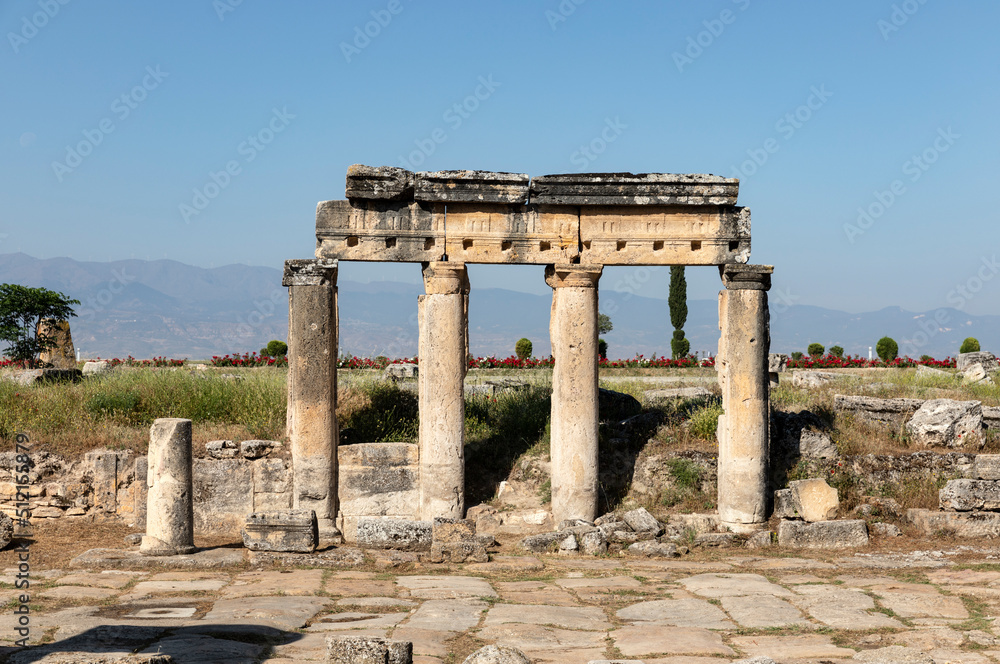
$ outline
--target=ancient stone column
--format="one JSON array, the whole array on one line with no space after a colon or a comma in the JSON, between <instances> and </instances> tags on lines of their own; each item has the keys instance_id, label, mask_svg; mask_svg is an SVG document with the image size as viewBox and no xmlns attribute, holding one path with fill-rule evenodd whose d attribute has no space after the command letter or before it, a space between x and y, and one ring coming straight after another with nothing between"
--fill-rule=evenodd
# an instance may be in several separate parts
<instances>
[{"instance_id":1,"label":"ancient stone column","mask_svg":"<svg viewBox=\"0 0 1000 664\"><path fill-rule=\"evenodd\" d=\"M193 500L192 423L190 419L168 418L155 419L151 428L148 455L146 532L141 541L140 552L145 555L160 556L192 553L195 549L193 539Z\"/></svg>"},{"instance_id":2,"label":"ancient stone column","mask_svg":"<svg viewBox=\"0 0 1000 664\"><path fill-rule=\"evenodd\" d=\"M423 273L426 294L418 296L419 344L419 413L420 516L426 520L436 517L464 518L464 380L467 368L467 298L470 286L464 263L432 262L424 264Z\"/></svg>"},{"instance_id":3,"label":"ancient stone column","mask_svg":"<svg viewBox=\"0 0 1000 664\"><path fill-rule=\"evenodd\" d=\"M551 506L554 522L575 518L593 521L598 514L598 283L603 266L573 265L551 265L546 268L546 282L554 289L550 325L552 352L555 359L552 382L551 427Z\"/></svg>"},{"instance_id":4,"label":"ancient stone column","mask_svg":"<svg viewBox=\"0 0 1000 664\"><path fill-rule=\"evenodd\" d=\"M336 524L338 513L338 487L337 450L339 434L336 413L337 381L337 290L336 285L338 261L328 259L286 260L282 285L289 287L288 386L289 391L287 421L291 449L293 472L293 508L316 511L320 545L338 542L341 536Z\"/></svg>"},{"instance_id":5,"label":"ancient stone column","mask_svg":"<svg viewBox=\"0 0 1000 664\"><path fill-rule=\"evenodd\" d=\"M718 507L721 522L735 532L751 532L763 526L770 513L770 493L768 481L769 451L769 318L767 291L770 287L773 267L757 265L723 265L720 270L725 289L720 294L719 312L721 335L716 363L722 393L724 414L719 418L717 438L719 442L718 469Z\"/></svg>"}]
</instances>

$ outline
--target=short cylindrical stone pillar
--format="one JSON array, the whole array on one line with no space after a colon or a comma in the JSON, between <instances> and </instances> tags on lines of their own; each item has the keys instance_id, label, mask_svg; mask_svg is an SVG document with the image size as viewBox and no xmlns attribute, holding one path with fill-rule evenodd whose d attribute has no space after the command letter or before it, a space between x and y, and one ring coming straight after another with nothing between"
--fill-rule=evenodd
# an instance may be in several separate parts
<instances>
[{"instance_id":1,"label":"short cylindrical stone pillar","mask_svg":"<svg viewBox=\"0 0 1000 664\"><path fill-rule=\"evenodd\" d=\"M192 423L190 419L168 418L155 419L151 428L148 455L146 532L141 541L140 552L145 555L172 555L192 553L195 549L193 539L193 492Z\"/></svg>"},{"instance_id":2,"label":"short cylindrical stone pillar","mask_svg":"<svg viewBox=\"0 0 1000 664\"><path fill-rule=\"evenodd\" d=\"M293 469L293 509L316 511L320 545L335 543L341 538L336 523L338 512L338 483L337 450L339 434L336 415L337 365L337 290L336 285L338 261L325 259L286 260L282 285L289 287L288 384L289 395L287 416Z\"/></svg>"},{"instance_id":3,"label":"short cylindrical stone pillar","mask_svg":"<svg viewBox=\"0 0 1000 664\"><path fill-rule=\"evenodd\" d=\"M464 263L432 262L424 264L423 273L426 294L418 296L419 346L419 414L420 516L427 521L436 517L464 518L464 380L467 368L467 298L470 286Z\"/></svg>"},{"instance_id":4,"label":"short cylindrical stone pillar","mask_svg":"<svg viewBox=\"0 0 1000 664\"><path fill-rule=\"evenodd\" d=\"M550 323L552 352L555 359L552 382L551 423L551 508L555 522L575 518L591 521L597 517L598 500L598 283L602 270L601 266L573 265L558 265L546 267L546 282L554 289Z\"/></svg>"},{"instance_id":5,"label":"short cylindrical stone pillar","mask_svg":"<svg viewBox=\"0 0 1000 664\"><path fill-rule=\"evenodd\" d=\"M768 472L769 462L769 318L767 291L770 287L773 267L756 265L726 265L719 268L725 288L720 294L719 312L721 335L716 363L722 393L724 414L720 416L718 426L718 509L721 522L735 532L749 532L759 529L767 521L770 511Z\"/></svg>"}]
</instances>

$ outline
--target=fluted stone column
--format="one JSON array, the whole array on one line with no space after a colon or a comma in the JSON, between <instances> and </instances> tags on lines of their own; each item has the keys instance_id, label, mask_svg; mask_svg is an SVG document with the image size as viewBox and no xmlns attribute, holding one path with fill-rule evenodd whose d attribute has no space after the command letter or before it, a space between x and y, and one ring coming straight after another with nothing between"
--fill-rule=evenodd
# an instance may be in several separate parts
<instances>
[{"instance_id":1,"label":"fluted stone column","mask_svg":"<svg viewBox=\"0 0 1000 664\"><path fill-rule=\"evenodd\" d=\"M464 514L464 382L467 368L467 299L470 288L465 263L431 262L424 264L423 275L426 294L418 296L419 344L419 413L420 516L423 520L438 517L463 518Z\"/></svg>"},{"instance_id":2,"label":"fluted stone column","mask_svg":"<svg viewBox=\"0 0 1000 664\"><path fill-rule=\"evenodd\" d=\"M195 549L193 539L193 488L192 423L190 419L170 418L155 419L151 428L148 454L146 531L141 541L140 552L145 555L155 556L185 554L192 553Z\"/></svg>"},{"instance_id":3,"label":"fluted stone column","mask_svg":"<svg viewBox=\"0 0 1000 664\"><path fill-rule=\"evenodd\" d=\"M336 523L338 512L338 483L337 450L339 435L336 414L337 380L337 290L336 285L338 261L327 259L286 260L282 285L289 287L288 384L289 393L287 423L291 446L293 473L293 508L316 511L321 544L335 543L341 538Z\"/></svg>"},{"instance_id":4,"label":"fluted stone column","mask_svg":"<svg viewBox=\"0 0 1000 664\"><path fill-rule=\"evenodd\" d=\"M555 359L552 382L551 427L551 510L556 523L566 519L579 518L591 521L596 518L598 506L598 283L603 266L573 265L551 265L546 268L546 283L554 289L550 325L552 352Z\"/></svg>"},{"instance_id":5,"label":"fluted stone column","mask_svg":"<svg viewBox=\"0 0 1000 664\"><path fill-rule=\"evenodd\" d=\"M770 493L768 481L769 449L769 318L767 292L771 284L772 266L750 265L726 265L719 268L725 288L720 294L719 312L721 335L716 365L723 398L724 414L719 418L718 429L719 450L718 463L718 506L721 522L735 532L750 532L763 526L770 514Z\"/></svg>"}]
</instances>

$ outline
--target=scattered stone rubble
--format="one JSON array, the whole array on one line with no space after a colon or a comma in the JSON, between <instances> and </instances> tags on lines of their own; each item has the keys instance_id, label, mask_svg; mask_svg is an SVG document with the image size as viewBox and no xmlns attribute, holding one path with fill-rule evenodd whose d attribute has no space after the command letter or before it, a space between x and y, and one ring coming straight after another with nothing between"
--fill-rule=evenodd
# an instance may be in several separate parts
<instances>
[{"instance_id":1,"label":"scattered stone rubble","mask_svg":"<svg viewBox=\"0 0 1000 664\"><path fill-rule=\"evenodd\" d=\"M921 509L911 509L907 511L907 519L926 534L947 533L957 537L1000 537L1000 455L990 455L980 454L975 457L971 478L950 479L939 492L940 511Z\"/></svg>"}]
</instances>

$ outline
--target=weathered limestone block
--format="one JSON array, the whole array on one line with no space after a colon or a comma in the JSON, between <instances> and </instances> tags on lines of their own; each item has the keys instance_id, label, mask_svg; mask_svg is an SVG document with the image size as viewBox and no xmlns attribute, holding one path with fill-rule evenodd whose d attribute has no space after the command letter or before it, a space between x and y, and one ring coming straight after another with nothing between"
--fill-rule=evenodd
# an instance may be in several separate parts
<instances>
[{"instance_id":1,"label":"weathered limestone block","mask_svg":"<svg viewBox=\"0 0 1000 664\"><path fill-rule=\"evenodd\" d=\"M532 664L532 660L527 657L523 652L513 647L505 646L490 645L479 649L472 653L464 660L462 664Z\"/></svg>"},{"instance_id":2,"label":"weathered limestone block","mask_svg":"<svg viewBox=\"0 0 1000 664\"><path fill-rule=\"evenodd\" d=\"M5 549L12 541L14 534L14 523L12 518L5 513L0 512L0 550Z\"/></svg>"},{"instance_id":3,"label":"weathered limestone block","mask_svg":"<svg viewBox=\"0 0 1000 664\"><path fill-rule=\"evenodd\" d=\"M412 551L430 551L432 540L432 521L412 521L400 519L378 518L363 518L358 519L357 526L357 544L363 547Z\"/></svg>"},{"instance_id":4,"label":"weathered limestone block","mask_svg":"<svg viewBox=\"0 0 1000 664\"><path fill-rule=\"evenodd\" d=\"M100 510L111 514L116 513L118 506L117 499L118 489L123 480L130 462L128 451L114 452L105 449L86 452L85 457L85 464L93 478L93 493L94 507Z\"/></svg>"},{"instance_id":5,"label":"weathered limestone block","mask_svg":"<svg viewBox=\"0 0 1000 664\"><path fill-rule=\"evenodd\" d=\"M43 369L37 369L19 370L8 373L6 372L0 374L0 378L11 381L19 385L27 386L39 383L52 382L76 382L82 374L78 369L67 369L45 368Z\"/></svg>"},{"instance_id":6,"label":"weathered limestone block","mask_svg":"<svg viewBox=\"0 0 1000 664\"><path fill-rule=\"evenodd\" d=\"M644 391L643 396L648 401L663 399L689 399L708 398L712 396L712 392L706 388L700 387L683 387L681 388L669 388L650 390Z\"/></svg>"},{"instance_id":7,"label":"weathered limestone block","mask_svg":"<svg viewBox=\"0 0 1000 664\"><path fill-rule=\"evenodd\" d=\"M608 549L608 542L602 530L595 530L578 535L579 549L581 554L588 555L602 555L606 553Z\"/></svg>"},{"instance_id":8,"label":"weathered limestone block","mask_svg":"<svg viewBox=\"0 0 1000 664\"><path fill-rule=\"evenodd\" d=\"M923 533L929 535L945 534L961 538L993 538L1000 537L1000 512L956 512L920 509L908 509L906 515L907 519L919 530Z\"/></svg>"},{"instance_id":9,"label":"weathered limestone block","mask_svg":"<svg viewBox=\"0 0 1000 664\"><path fill-rule=\"evenodd\" d=\"M977 454L973 463L973 478L981 480L1000 480L1000 455L994 454Z\"/></svg>"},{"instance_id":10,"label":"weathered limestone block","mask_svg":"<svg viewBox=\"0 0 1000 664\"><path fill-rule=\"evenodd\" d=\"M193 464L194 502L194 529L198 535L239 535L244 524L246 515L254 511L253 463L242 459L196 459Z\"/></svg>"},{"instance_id":11,"label":"weathered limestone block","mask_svg":"<svg viewBox=\"0 0 1000 664\"><path fill-rule=\"evenodd\" d=\"M800 518L799 508L795 500L791 489L779 489L774 492L774 503L772 516L783 519L796 519Z\"/></svg>"},{"instance_id":12,"label":"weathered limestone block","mask_svg":"<svg viewBox=\"0 0 1000 664\"><path fill-rule=\"evenodd\" d=\"M315 512L311 510L288 510L272 512L256 512L248 515L242 534L244 546L252 551L262 551L312 553L318 545L318 530Z\"/></svg>"},{"instance_id":13,"label":"weathered limestone block","mask_svg":"<svg viewBox=\"0 0 1000 664\"><path fill-rule=\"evenodd\" d=\"M106 375L113 372L114 370L109 361L103 360L98 361L91 361L85 362L82 371L82 375L85 377Z\"/></svg>"},{"instance_id":14,"label":"weathered limestone block","mask_svg":"<svg viewBox=\"0 0 1000 664\"><path fill-rule=\"evenodd\" d=\"M192 434L192 420L176 418L161 418L155 420L151 428L148 459L148 499L146 532L139 550L145 555L175 555L192 553L195 549L193 541L194 527L193 503Z\"/></svg>"},{"instance_id":15,"label":"weathered limestone block","mask_svg":"<svg viewBox=\"0 0 1000 664\"><path fill-rule=\"evenodd\" d=\"M884 422L895 422L915 412L923 405L924 401L919 399L894 398L886 399L862 396L838 395L835 398L834 406L835 410L853 412L871 419Z\"/></svg>"},{"instance_id":16,"label":"weathered limestone block","mask_svg":"<svg viewBox=\"0 0 1000 664\"><path fill-rule=\"evenodd\" d=\"M623 173L581 173L539 176L531 179L531 202L538 204L593 206L625 205L642 207L670 205L691 206L730 206L735 204L738 196L739 180L710 175L650 173L639 174Z\"/></svg>"},{"instance_id":17,"label":"weathered limestone block","mask_svg":"<svg viewBox=\"0 0 1000 664\"><path fill-rule=\"evenodd\" d=\"M261 440L245 440L240 443L240 455L247 459L259 459L268 455L276 447L281 444L275 441Z\"/></svg>"},{"instance_id":18,"label":"weathered limestone block","mask_svg":"<svg viewBox=\"0 0 1000 664\"><path fill-rule=\"evenodd\" d=\"M834 372L814 371L796 371L792 373L792 385L797 387L814 388L822 387L833 381L843 378L843 376Z\"/></svg>"},{"instance_id":19,"label":"weathered limestone block","mask_svg":"<svg viewBox=\"0 0 1000 664\"><path fill-rule=\"evenodd\" d=\"M979 510L996 511L1000 510L1000 480L957 479L948 481L939 492L940 507L944 510L961 511L970 511Z\"/></svg>"},{"instance_id":20,"label":"weathered limestone block","mask_svg":"<svg viewBox=\"0 0 1000 664\"><path fill-rule=\"evenodd\" d=\"M418 365L407 363L394 363L386 366L384 370L383 375L387 378L395 380L400 380L408 378L416 378L419 372Z\"/></svg>"},{"instance_id":21,"label":"weathered limestone block","mask_svg":"<svg viewBox=\"0 0 1000 664\"><path fill-rule=\"evenodd\" d=\"M432 542L430 553L428 557L428 562L439 563L449 562L454 564L470 562L489 562L489 557L484 544L475 540L466 540L462 541L442 542Z\"/></svg>"},{"instance_id":22,"label":"weathered limestone block","mask_svg":"<svg viewBox=\"0 0 1000 664\"><path fill-rule=\"evenodd\" d=\"M679 556L675 545L671 543L663 543L652 540L645 540L630 545L626 550L627 554L631 556L653 558L670 558Z\"/></svg>"},{"instance_id":23,"label":"weathered limestone block","mask_svg":"<svg viewBox=\"0 0 1000 664\"><path fill-rule=\"evenodd\" d=\"M380 637L366 636L331 636L326 638L327 652L327 657L325 661L329 664L412 664L412 642L385 639Z\"/></svg>"},{"instance_id":24,"label":"weathered limestone block","mask_svg":"<svg viewBox=\"0 0 1000 664\"><path fill-rule=\"evenodd\" d=\"M437 517L461 518L464 514L464 380L467 369L467 303L469 284L465 265L456 263L429 263L422 269L426 293L418 297L419 349L422 369L419 374L420 516L427 520Z\"/></svg>"},{"instance_id":25,"label":"weathered limestone block","mask_svg":"<svg viewBox=\"0 0 1000 664\"><path fill-rule=\"evenodd\" d=\"M852 659L864 664L936 664L937 660L919 648L894 645L875 649L858 651Z\"/></svg>"},{"instance_id":26,"label":"weathered limestone block","mask_svg":"<svg viewBox=\"0 0 1000 664\"><path fill-rule=\"evenodd\" d=\"M719 313L721 334L716 365L722 392L724 414L719 417L717 435L719 442L718 483L718 511L722 523L735 532L754 531L768 519L769 495L768 477L769 455L770 388L767 374L769 345L769 317L766 292L770 287L772 266L725 265L720 270L725 288L720 294Z\"/></svg>"},{"instance_id":27,"label":"weathered limestone block","mask_svg":"<svg viewBox=\"0 0 1000 664\"><path fill-rule=\"evenodd\" d=\"M977 364L982 366L987 373L1000 370L1000 363L997 358L993 353L983 351L979 352L959 354L956 359L956 367L958 371L963 373Z\"/></svg>"},{"instance_id":28,"label":"weathered limestone block","mask_svg":"<svg viewBox=\"0 0 1000 664\"><path fill-rule=\"evenodd\" d=\"M929 447L933 446L958 447L971 442L981 448L985 444L981 402L977 401L956 401L948 399L933 399L924 402L907 423L906 428L913 436L917 444Z\"/></svg>"},{"instance_id":29,"label":"weathered limestone block","mask_svg":"<svg viewBox=\"0 0 1000 664\"><path fill-rule=\"evenodd\" d=\"M576 260L580 254L580 222L577 208L568 206L534 205L527 207L495 204L449 203L447 209L447 227L446 252L449 260L470 263L494 263L543 264L566 263Z\"/></svg>"},{"instance_id":30,"label":"weathered limestone block","mask_svg":"<svg viewBox=\"0 0 1000 664\"><path fill-rule=\"evenodd\" d=\"M412 200L414 192L414 173L405 169L385 166L379 167L373 167L357 164L349 167L346 179L346 194L349 199L394 200Z\"/></svg>"},{"instance_id":31,"label":"weathered limestone block","mask_svg":"<svg viewBox=\"0 0 1000 664\"><path fill-rule=\"evenodd\" d=\"M807 522L827 521L835 518L839 507L838 491L822 479L793 480L789 484L792 500L801 518Z\"/></svg>"},{"instance_id":32,"label":"weathered limestone block","mask_svg":"<svg viewBox=\"0 0 1000 664\"><path fill-rule=\"evenodd\" d=\"M561 541L565 539L566 535L560 532L548 532L529 536L524 538L520 543L521 547L530 552L543 553L553 551Z\"/></svg>"},{"instance_id":33,"label":"weathered limestone block","mask_svg":"<svg viewBox=\"0 0 1000 664\"><path fill-rule=\"evenodd\" d=\"M598 284L602 270L600 266L574 265L561 265L546 267L546 282L554 290L550 326L551 345L556 361L553 371L551 409L551 481L552 493L551 510L555 522L578 517L591 522L597 516L598 482L598 354L597 350Z\"/></svg>"},{"instance_id":34,"label":"weathered limestone block","mask_svg":"<svg viewBox=\"0 0 1000 664\"><path fill-rule=\"evenodd\" d=\"M443 260L445 255L445 204L395 200L363 200L339 201L319 202L316 214L317 258L350 260L426 262Z\"/></svg>"},{"instance_id":35,"label":"weathered limestone block","mask_svg":"<svg viewBox=\"0 0 1000 664\"><path fill-rule=\"evenodd\" d=\"M432 537L434 542L447 543L465 541L471 541L476 539L476 523L471 519L466 519L444 518L438 517L433 519L432 526Z\"/></svg>"},{"instance_id":36,"label":"weathered limestone block","mask_svg":"<svg viewBox=\"0 0 1000 664\"><path fill-rule=\"evenodd\" d=\"M811 523L799 521L782 520L779 525L778 532L778 542L780 546L803 548L843 548L867 546L869 542L867 527L864 520L851 520L823 521Z\"/></svg>"},{"instance_id":37,"label":"weathered limestone block","mask_svg":"<svg viewBox=\"0 0 1000 664\"><path fill-rule=\"evenodd\" d=\"M239 452L239 446L233 440L215 440L206 443L206 452L211 458L218 459L235 459Z\"/></svg>"},{"instance_id":38,"label":"weathered limestone block","mask_svg":"<svg viewBox=\"0 0 1000 664\"><path fill-rule=\"evenodd\" d=\"M340 482L340 507L343 520L341 527L346 540L356 541L357 519L366 516L380 516L411 520L420 518L418 450L418 445L410 443L360 443L338 447Z\"/></svg>"},{"instance_id":39,"label":"weathered limestone block","mask_svg":"<svg viewBox=\"0 0 1000 664\"><path fill-rule=\"evenodd\" d=\"M288 427L293 467L293 508L316 511L321 541L335 542L341 538L334 522L338 511L337 497L338 493L337 450L339 435L336 413L337 381L337 262L325 259L285 261L282 284L289 288Z\"/></svg>"},{"instance_id":40,"label":"weathered limestone block","mask_svg":"<svg viewBox=\"0 0 1000 664\"><path fill-rule=\"evenodd\" d=\"M1000 428L1000 407L995 407L983 406L982 409L983 417L983 421L985 428L995 430Z\"/></svg>"},{"instance_id":41,"label":"weathered limestone block","mask_svg":"<svg viewBox=\"0 0 1000 664\"><path fill-rule=\"evenodd\" d=\"M457 170L453 171L421 172L415 174L415 200L422 202L471 203L489 203L522 204L527 202L530 177L526 174L469 170ZM451 222L451 210L449 204L449 225Z\"/></svg>"},{"instance_id":42,"label":"weathered limestone block","mask_svg":"<svg viewBox=\"0 0 1000 664\"><path fill-rule=\"evenodd\" d=\"M39 360L43 365L49 365L53 368L57 369L76 370L76 354L72 339L69 322L65 320L43 319L39 323L37 331L38 338L47 337L56 343L53 348L39 353Z\"/></svg>"},{"instance_id":43,"label":"weathered limestone block","mask_svg":"<svg viewBox=\"0 0 1000 664\"><path fill-rule=\"evenodd\" d=\"M788 355L782 354L770 353L768 356L768 373L777 373L784 372L787 367Z\"/></svg>"},{"instance_id":44,"label":"weathered limestone block","mask_svg":"<svg viewBox=\"0 0 1000 664\"><path fill-rule=\"evenodd\" d=\"M654 537L663 532L663 528L657 519L650 514L646 509L641 507L625 513L622 518L625 522L634 532L641 533L651 533Z\"/></svg>"}]
</instances>

